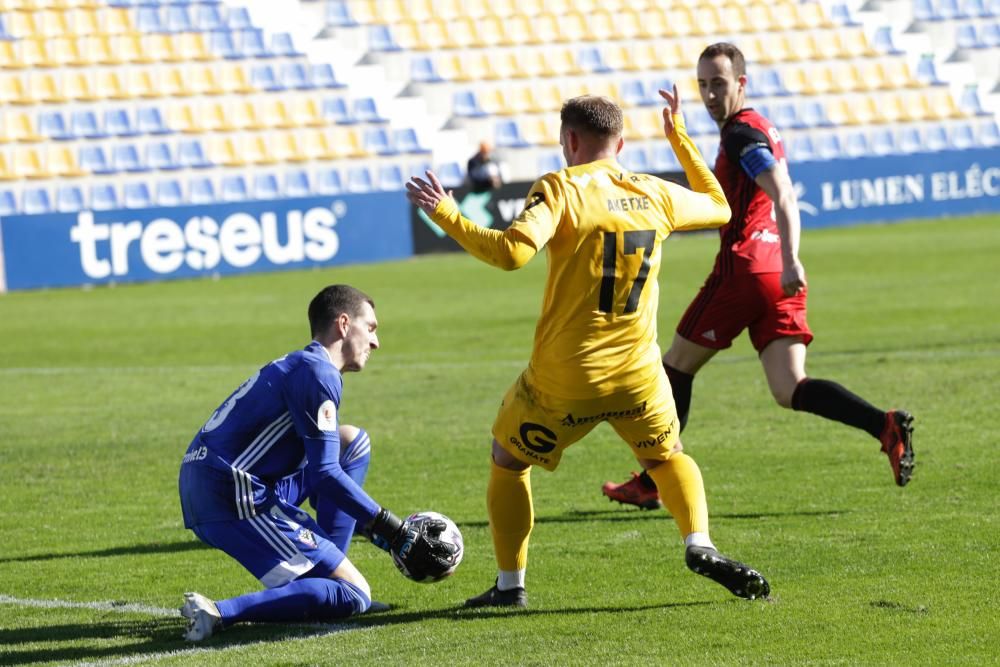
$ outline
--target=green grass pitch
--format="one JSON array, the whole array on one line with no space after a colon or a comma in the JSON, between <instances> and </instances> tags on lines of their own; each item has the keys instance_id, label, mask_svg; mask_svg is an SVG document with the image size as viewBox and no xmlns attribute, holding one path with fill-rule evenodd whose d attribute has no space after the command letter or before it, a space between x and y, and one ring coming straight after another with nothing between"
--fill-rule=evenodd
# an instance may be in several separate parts
<instances>
[{"instance_id":1,"label":"green grass pitch","mask_svg":"<svg viewBox=\"0 0 1000 667\"><path fill-rule=\"evenodd\" d=\"M457 605L492 584L495 569L485 510L489 430L499 399L527 361L544 278L544 258L510 275L458 254L402 262L210 280L7 294L0 304L0 665L52 664L619 665L646 664L995 664L997 660L998 566L996 402L1000 384L1000 218L980 217L805 231L802 254L810 282L810 375L834 379L881 407L906 407L916 415L916 474L908 488L896 488L875 440L846 426L779 408L769 396L757 359L744 336L699 374L685 444L705 474L715 543L767 574L773 599L748 603L686 570L674 522L665 514L612 505L599 493L600 484L636 469L627 449L605 424L568 451L557 473L532 473L537 520L530 551L528 611L463 611ZM398 515L431 508L453 517L466 537L466 558L453 578L431 586L405 581L385 554L357 540L349 553L391 612L331 624L235 627L194 648L180 640L184 622L175 611L187 589L221 598L257 589L257 582L226 556L203 547L181 525L175 478L188 441L220 401L258 366L308 342L305 306L320 286L352 282L376 299L382 345L364 373L347 376L341 417L369 429L375 450L367 490ZM666 242L658 340L668 346L677 319L709 270L718 238L711 234L676 236Z\"/></svg>"}]
</instances>

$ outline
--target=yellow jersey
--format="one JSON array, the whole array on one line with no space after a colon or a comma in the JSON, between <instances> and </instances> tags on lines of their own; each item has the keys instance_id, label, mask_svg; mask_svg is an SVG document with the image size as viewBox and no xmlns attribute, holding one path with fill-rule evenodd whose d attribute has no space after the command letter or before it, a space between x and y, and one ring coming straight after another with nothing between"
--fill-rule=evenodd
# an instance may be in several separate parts
<instances>
[{"instance_id":1,"label":"yellow jersey","mask_svg":"<svg viewBox=\"0 0 1000 667\"><path fill-rule=\"evenodd\" d=\"M693 190L646 174L631 173L609 158L546 174L533 185L517 218L503 231L483 228L462 217L453 198L441 200L431 218L469 253L490 264L508 270L519 268L546 246L549 272L527 375L537 390L562 399L587 399L647 386L662 370L657 342L658 276L661 264L661 244L673 230L715 228L727 223L731 214L724 192L685 131L682 117L675 116L676 127L670 139Z\"/></svg>"}]
</instances>

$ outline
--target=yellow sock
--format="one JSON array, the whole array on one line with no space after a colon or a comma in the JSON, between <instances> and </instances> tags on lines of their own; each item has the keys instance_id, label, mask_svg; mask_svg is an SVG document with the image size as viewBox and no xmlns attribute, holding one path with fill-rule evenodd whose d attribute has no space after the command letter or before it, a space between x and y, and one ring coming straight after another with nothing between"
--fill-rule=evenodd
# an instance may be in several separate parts
<instances>
[{"instance_id":1,"label":"yellow sock","mask_svg":"<svg viewBox=\"0 0 1000 667\"><path fill-rule=\"evenodd\" d=\"M664 504L675 520L683 538L693 532L698 532L708 534L709 530L707 503L702 476L696 462L682 452L674 454L666 461L647 472L655 482Z\"/></svg>"},{"instance_id":2,"label":"yellow sock","mask_svg":"<svg viewBox=\"0 0 1000 667\"><path fill-rule=\"evenodd\" d=\"M496 558L500 570L509 571L523 570L526 566L527 558L528 540L533 526L533 509L530 482L530 467L522 471L515 471L500 467L491 461L491 472L487 492L487 507L493 539Z\"/></svg>"}]
</instances>

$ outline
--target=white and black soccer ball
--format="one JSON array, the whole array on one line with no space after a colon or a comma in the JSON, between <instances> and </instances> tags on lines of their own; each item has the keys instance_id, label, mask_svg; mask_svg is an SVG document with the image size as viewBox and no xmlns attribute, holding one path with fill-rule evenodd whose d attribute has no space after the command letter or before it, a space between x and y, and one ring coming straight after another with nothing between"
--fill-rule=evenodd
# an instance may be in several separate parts
<instances>
[{"instance_id":1,"label":"white and black soccer ball","mask_svg":"<svg viewBox=\"0 0 1000 667\"><path fill-rule=\"evenodd\" d=\"M431 511L412 513L405 521L416 524L432 520L439 520L444 522L446 527L437 539L455 545L457 549L451 558L449 567L444 572L430 573L423 573L411 572L393 550L391 553L393 561L402 574L411 580L420 583L433 583L446 578L454 573L461 561L464 553L464 546L462 534L455 523L445 515Z\"/></svg>"}]
</instances>

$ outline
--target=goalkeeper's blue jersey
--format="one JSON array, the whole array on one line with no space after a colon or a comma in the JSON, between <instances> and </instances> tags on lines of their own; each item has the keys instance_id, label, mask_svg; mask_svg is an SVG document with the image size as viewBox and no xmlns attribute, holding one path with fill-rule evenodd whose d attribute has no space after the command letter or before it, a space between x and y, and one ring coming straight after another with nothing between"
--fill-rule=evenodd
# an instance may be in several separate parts
<instances>
[{"instance_id":1,"label":"goalkeeper's blue jersey","mask_svg":"<svg viewBox=\"0 0 1000 667\"><path fill-rule=\"evenodd\" d=\"M321 344L315 341L304 349L293 352L264 366L232 393L212 415L192 441L183 458L179 480L182 511L186 527L210 522L252 518L279 493L275 487L283 478L303 472L309 495L324 494L363 525L375 517L380 508L341 468L338 413L342 391L342 376Z\"/></svg>"}]
</instances>

